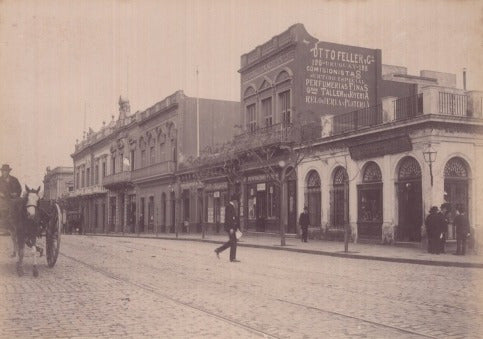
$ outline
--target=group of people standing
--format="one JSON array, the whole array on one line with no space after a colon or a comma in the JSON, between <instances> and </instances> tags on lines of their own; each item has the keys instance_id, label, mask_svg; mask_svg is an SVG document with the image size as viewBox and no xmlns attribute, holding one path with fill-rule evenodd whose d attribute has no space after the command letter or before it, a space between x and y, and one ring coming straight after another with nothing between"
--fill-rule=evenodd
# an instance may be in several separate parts
<instances>
[{"instance_id":1,"label":"group of people standing","mask_svg":"<svg viewBox=\"0 0 483 339\"><path fill-rule=\"evenodd\" d=\"M449 222L449 214L452 206L448 203L445 203L440 206L440 210L436 205L431 208L425 222L426 226L428 242L428 252L435 254L445 253L445 246ZM465 213L464 207L460 205L456 207L456 214L453 221L456 230L457 250L455 255L466 255L466 250L467 240L470 236L470 228L469 221Z\"/></svg>"}]
</instances>

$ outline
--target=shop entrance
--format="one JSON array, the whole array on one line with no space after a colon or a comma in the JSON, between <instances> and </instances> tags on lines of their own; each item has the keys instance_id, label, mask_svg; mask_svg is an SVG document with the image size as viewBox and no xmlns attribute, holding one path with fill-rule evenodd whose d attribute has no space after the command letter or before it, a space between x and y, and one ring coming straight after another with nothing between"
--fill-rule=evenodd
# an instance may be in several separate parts
<instances>
[{"instance_id":1,"label":"shop entrance","mask_svg":"<svg viewBox=\"0 0 483 339\"><path fill-rule=\"evenodd\" d=\"M421 179L421 169L419 164L413 157L405 157L401 162L398 173L398 181L396 185L396 189L398 201L398 224L395 233L395 238L397 241L412 242L417 242L421 241L421 228L423 221L422 192Z\"/></svg>"},{"instance_id":2,"label":"shop entrance","mask_svg":"<svg viewBox=\"0 0 483 339\"><path fill-rule=\"evenodd\" d=\"M448 231L448 239L455 239L455 228L453 224L453 220L455 215L455 209L459 206L463 207L466 212L467 210L467 217L469 218L469 182L468 167L465 161L460 158L456 157L449 160L445 166L444 173L444 181L445 201L451 204L451 210L449 216L450 225Z\"/></svg>"},{"instance_id":3,"label":"shop entrance","mask_svg":"<svg viewBox=\"0 0 483 339\"><path fill-rule=\"evenodd\" d=\"M358 237L361 239L369 239L373 240L382 239L383 207L383 192L382 175L378 165L373 162L369 162L364 168L362 183L358 187Z\"/></svg>"}]
</instances>

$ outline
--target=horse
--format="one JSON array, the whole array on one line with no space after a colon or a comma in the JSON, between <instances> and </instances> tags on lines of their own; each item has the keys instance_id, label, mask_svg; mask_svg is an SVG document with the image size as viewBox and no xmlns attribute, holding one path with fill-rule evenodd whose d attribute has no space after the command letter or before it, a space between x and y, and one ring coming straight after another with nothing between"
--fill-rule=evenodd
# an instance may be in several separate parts
<instances>
[{"instance_id":1,"label":"horse","mask_svg":"<svg viewBox=\"0 0 483 339\"><path fill-rule=\"evenodd\" d=\"M16 267L18 276L22 276L24 274L23 267L23 261L25 244L32 249L33 259L33 273L34 277L38 277L39 274L37 266L37 252L40 252L41 257L43 250L36 245L37 238L41 235L41 224L45 218L44 214L39 207L40 195L39 197L40 186L36 189L32 189L25 185L25 194L21 208L18 212L18 221L16 227L18 250L18 259Z\"/></svg>"}]
</instances>

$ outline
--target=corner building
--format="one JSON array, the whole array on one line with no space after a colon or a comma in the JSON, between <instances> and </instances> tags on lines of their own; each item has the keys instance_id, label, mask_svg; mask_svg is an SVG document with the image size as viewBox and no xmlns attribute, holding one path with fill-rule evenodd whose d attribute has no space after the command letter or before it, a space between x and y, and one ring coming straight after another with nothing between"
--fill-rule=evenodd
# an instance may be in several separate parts
<instances>
[{"instance_id":1,"label":"corner building","mask_svg":"<svg viewBox=\"0 0 483 339\"><path fill-rule=\"evenodd\" d=\"M452 207L448 235L451 240L455 237L452 222L457 205L465 206L472 226L478 227L483 223L475 202L483 198L481 178L477 174L483 158L482 92L456 88L456 74L422 70L419 75L409 75L404 67L382 64L381 50L323 42L309 35L301 24L296 24L253 50L241 56L241 118L245 134L254 138L266 133L274 134L297 122L320 127L317 132L307 136L297 149L307 155L297 168L296 178L288 179L286 202L280 202L280 195L255 164L246 174L242 184L242 219L246 228L261 231L278 230L281 222L286 222L288 233L298 233L297 216L306 205L309 209L311 233L327 238L343 238L344 228L349 227L354 241L395 242L421 242L425 235L424 220L431 206L449 202ZM273 217L272 206L284 209L285 221ZM279 164L291 164L288 158ZM280 165L277 170L284 171Z\"/></svg>"}]
</instances>

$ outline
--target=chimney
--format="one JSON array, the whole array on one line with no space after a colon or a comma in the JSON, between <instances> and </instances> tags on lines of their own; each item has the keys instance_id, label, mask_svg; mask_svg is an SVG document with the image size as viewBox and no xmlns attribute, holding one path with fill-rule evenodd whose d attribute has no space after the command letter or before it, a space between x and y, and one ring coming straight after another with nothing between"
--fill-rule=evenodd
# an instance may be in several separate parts
<instances>
[{"instance_id":1,"label":"chimney","mask_svg":"<svg viewBox=\"0 0 483 339\"><path fill-rule=\"evenodd\" d=\"M463 88L466 92L466 68L463 68Z\"/></svg>"}]
</instances>

